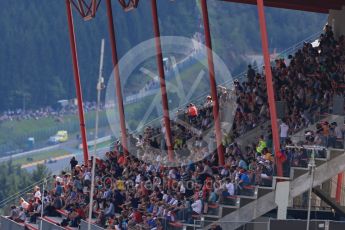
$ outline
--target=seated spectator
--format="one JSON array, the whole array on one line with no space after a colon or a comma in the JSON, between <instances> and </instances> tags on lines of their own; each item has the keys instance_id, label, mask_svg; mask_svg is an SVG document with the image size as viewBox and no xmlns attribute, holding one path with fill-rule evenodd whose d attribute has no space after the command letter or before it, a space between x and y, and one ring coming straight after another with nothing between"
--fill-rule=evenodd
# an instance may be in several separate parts
<instances>
[{"instance_id":1,"label":"seated spectator","mask_svg":"<svg viewBox=\"0 0 345 230\"><path fill-rule=\"evenodd\" d=\"M15 206L11 206L11 212L9 217L8 218L14 221L16 221L18 219L19 215L19 209Z\"/></svg>"},{"instance_id":2,"label":"seated spectator","mask_svg":"<svg viewBox=\"0 0 345 230\"><path fill-rule=\"evenodd\" d=\"M54 193L52 196L52 200L50 202L46 203L45 204L44 212L44 216L61 216L57 210L61 209L63 206L63 202L60 196L56 196Z\"/></svg>"},{"instance_id":3,"label":"seated spectator","mask_svg":"<svg viewBox=\"0 0 345 230\"><path fill-rule=\"evenodd\" d=\"M224 190L225 189L222 193L223 198L227 198L231 196L234 196L235 194L235 186L233 180L232 182L230 178L227 178L225 182L225 186Z\"/></svg>"},{"instance_id":4,"label":"seated spectator","mask_svg":"<svg viewBox=\"0 0 345 230\"><path fill-rule=\"evenodd\" d=\"M107 202L107 208L105 210L104 214L106 218L109 217L113 217L115 214L115 210L113 200L111 200Z\"/></svg>"},{"instance_id":5,"label":"seated spectator","mask_svg":"<svg viewBox=\"0 0 345 230\"><path fill-rule=\"evenodd\" d=\"M21 206L19 209L19 212L18 217L15 221L19 223L24 223L26 220L26 215L24 210Z\"/></svg>"},{"instance_id":6,"label":"seated spectator","mask_svg":"<svg viewBox=\"0 0 345 230\"><path fill-rule=\"evenodd\" d=\"M42 203L41 200L37 200L35 204L34 205L34 211L29 213L30 219L30 223L36 223L37 219L37 217L41 216L42 207Z\"/></svg>"},{"instance_id":7,"label":"seated spectator","mask_svg":"<svg viewBox=\"0 0 345 230\"><path fill-rule=\"evenodd\" d=\"M21 207L25 210L23 211L27 211L29 206L29 203L24 200L25 199L21 197L19 201L20 207Z\"/></svg>"},{"instance_id":8,"label":"seated spectator","mask_svg":"<svg viewBox=\"0 0 345 230\"><path fill-rule=\"evenodd\" d=\"M199 216L202 212L203 205L201 200L199 196L198 199L197 197L191 205L193 213L193 215L197 215Z\"/></svg>"},{"instance_id":9,"label":"seated spectator","mask_svg":"<svg viewBox=\"0 0 345 230\"><path fill-rule=\"evenodd\" d=\"M246 171L247 170L241 169L239 175L239 177L237 185L237 189L236 189L238 194L240 194L245 190L245 186L246 186L250 184L250 180Z\"/></svg>"}]
</instances>

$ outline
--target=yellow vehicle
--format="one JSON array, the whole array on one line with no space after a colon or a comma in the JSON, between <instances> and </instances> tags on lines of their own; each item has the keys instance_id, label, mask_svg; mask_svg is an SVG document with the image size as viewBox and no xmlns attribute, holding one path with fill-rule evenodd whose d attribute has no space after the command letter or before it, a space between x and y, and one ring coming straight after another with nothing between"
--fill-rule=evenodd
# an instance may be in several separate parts
<instances>
[{"instance_id":1,"label":"yellow vehicle","mask_svg":"<svg viewBox=\"0 0 345 230\"><path fill-rule=\"evenodd\" d=\"M49 139L49 143L53 144L62 143L68 141L68 132L65 130L59 130L56 134L56 135L50 137Z\"/></svg>"}]
</instances>

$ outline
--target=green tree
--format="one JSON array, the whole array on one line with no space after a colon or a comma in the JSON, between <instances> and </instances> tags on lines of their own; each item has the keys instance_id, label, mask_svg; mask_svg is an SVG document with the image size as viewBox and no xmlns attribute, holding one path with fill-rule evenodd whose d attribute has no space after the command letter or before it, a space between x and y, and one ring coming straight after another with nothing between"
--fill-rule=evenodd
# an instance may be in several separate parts
<instances>
[{"instance_id":1,"label":"green tree","mask_svg":"<svg viewBox=\"0 0 345 230\"><path fill-rule=\"evenodd\" d=\"M21 196L25 197L26 194L33 191L33 184L40 181L44 178L50 177L51 175L46 166L42 165L38 165L36 169L31 173L30 173L25 170L21 169L20 165L14 166L13 165L11 160L7 162L0 165L0 182L2 186L0 188L0 212L7 208L12 204L18 204L18 200Z\"/></svg>"}]
</instances>

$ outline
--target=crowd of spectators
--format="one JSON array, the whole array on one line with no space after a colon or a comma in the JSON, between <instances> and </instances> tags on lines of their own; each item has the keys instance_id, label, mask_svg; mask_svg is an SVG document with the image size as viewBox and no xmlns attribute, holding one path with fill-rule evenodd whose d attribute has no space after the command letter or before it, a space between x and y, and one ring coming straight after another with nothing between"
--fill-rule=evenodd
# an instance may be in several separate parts
<instances>
[{"instance_id":1,"label":"crowd of spectators","mask_svg":"<svg viewBox=\"0 0 345 230\"><path fill-rule=\"evenodd\" d=\"M128 134L128 149L131 154L125 154L119 141L112 151L106 152L104 159L96 159L93 203L90 205L91 175L91 160L86 167L72 158L70 173L64 172L59 176L54 176L53 188L43 193L43 214L49 216L62 215L57 211L61 209L68 211L60 225L76 227L82 219L86 220L91 205L95 224L104 228L120 230L129 229L165 229L169 225L181 220L191 223L202 215L209 213L214 205L221 202L233 201L237 195L253 195L254 186L269 183L274 173L274 157L270 127L265 127L267 131L245 146L239 146L234 140L253 128L262 126L269 118L268 103L264 75L256 72L250 65L245 82L235 81L234 91L218 86L218 95L222 114L235 94L237 107L232 128L224 133L222 146L225 151L225 166L218 166L217 148L213 131L212 97L208 96L202 105L189 104L185 110L179 110L171 124L175 164L168 168L167 148L165 140L165 129L147 126L139 136ZM276 65L272 67L276 99L286 102L286 113L280 124L280 136L283 152L288 163L297 166L308 160L307 152L285 148L286 145L293 145L289 137L306 126L317 121L317 114L332 111L332 95L345 93L341 86L345 81L345 38L334 39L331 28L327 26L325 32L320 38L320 45L314 48L308 42L293 56L289 56L289 64L282 59L276 60ZM317 129L308 131L305 142L327 146L339 147L343 138L343 130L340 124L323 122L317 125ZM36 190L27 206L21 203L21 207L33 222L42 208L41 196L36 195ZM18 218L20 213L15 206L10 218ZM27 211L32 202L34 209Z\"/></svg>"},{"instance_id":2,"label":"crowd of spectators","mask_svg":"<svg viewBox=\"0 0 345 230\"><path fill-rule=\"evenodd\" d=\"M56 119L57 122L63 121L63 117L66 115L75 114L77 114L77 106L73 104L69 103L68 105L64 106L58 106L55 109L51 107L50 106L36 109L27 109L25 110L23 109L7 110L0 114L0 122L9 121L14 121L29 120L33 119L36 120L49 117L52 118ZM85 102L83 103L85 112L90 111L96 110L96 103L94 102ZM102 104L100 108L103 108Z\"/></svg>"},{"instance_id":3,"label":"crowd of spectators","mask_svg":"<svg viewBox=\"0 0 345 230\"><path fill-rule=\"evenodd\" d=\"M322 112L332 113L332 97L337 94L344 96L345 77L345 43L343 35L337 40L333 37L333 33L330 26L326 26L325 33L321 35L319 42L319 46L314 47L309 43L305 43L302 49L298 50L294 56L289 55L288 66L284 59L277 59L272 69L275 91L275 100L284 102L286 110L284 123L289 127L289 133L295 132L316 121ZM239 96L238 101L238 111L234 125L235 134L239 135L245 133L248 128L255 126L262 121L267 119L269 115L265 79L260 73L256 73L250 66L247 75L248 81L241 83L235 80L236 88L236 92Z\"/></svg>"}]
</instances>

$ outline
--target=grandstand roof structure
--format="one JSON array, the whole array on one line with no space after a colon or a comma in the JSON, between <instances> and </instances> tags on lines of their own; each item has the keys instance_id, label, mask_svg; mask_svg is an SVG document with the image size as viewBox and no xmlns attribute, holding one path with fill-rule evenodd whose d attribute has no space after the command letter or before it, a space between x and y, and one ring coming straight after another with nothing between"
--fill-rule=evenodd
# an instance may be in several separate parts
<instances>
[{"instance_id":1,"label":"grandstand roof structure","mask_svg":"<svg viewBox=\"0 0 345 230\"><path fill-rule=\"evenodd\" d=\"M323 13L328 13L330 9L331 10L341 10L343 5L345 5L345 2L342 0L264 0L264 5L270 7L282 8L287 9L306 11L312 12ZM223 1L230 2L256 5L257 4L257 0L221 0Z\"/></svg>"}]
</instances>

